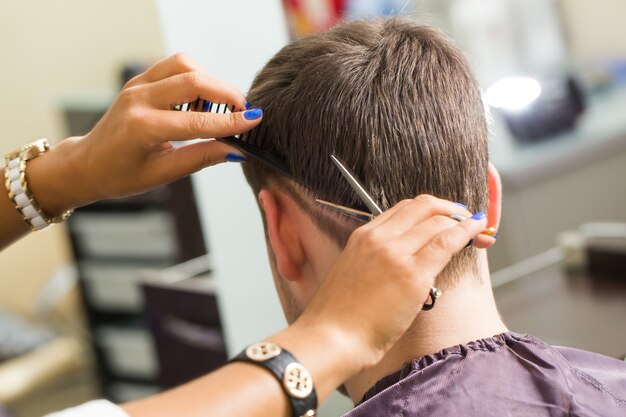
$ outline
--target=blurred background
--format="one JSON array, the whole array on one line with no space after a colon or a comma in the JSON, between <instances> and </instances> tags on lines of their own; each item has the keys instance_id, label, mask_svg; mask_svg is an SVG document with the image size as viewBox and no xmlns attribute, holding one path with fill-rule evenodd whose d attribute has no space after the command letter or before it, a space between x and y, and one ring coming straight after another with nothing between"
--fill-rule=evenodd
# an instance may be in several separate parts
<instances>
[{"instance_id":1,"label":"blurred background","mask_svg":"<svg viewBox=\"0 0 626 417\"><path fill-rule=\"evenodd\" d=\"M387 15L406 15L436 25L450 35L468 56L481 86L491 117L490 157L502 175L504 190L502 226L489 256L496 296L503 316L512 331L532 333L552 343L575 346L623 359L626 351L626 41L619 31L626 13L626 4L619 0L281 0L223 2L156 0L62 1L0 0L0 93L0 154L44 136L54 143L66 137L87 133L104 113L125 80L167 54L184 50L212 74L247 90L256 72L288 40L331 27L340 20ZM78 210L66 224L32 235L0 253L0 416L32 417L103 396L119 402L137 398L180 384L217 367L244 346L285 326L273 288L256 205L238 167L220 166L137 197L100 203ZM336 395L322 409L321 416L336 416L351 405Z\"/></svg>"}]
</instances>

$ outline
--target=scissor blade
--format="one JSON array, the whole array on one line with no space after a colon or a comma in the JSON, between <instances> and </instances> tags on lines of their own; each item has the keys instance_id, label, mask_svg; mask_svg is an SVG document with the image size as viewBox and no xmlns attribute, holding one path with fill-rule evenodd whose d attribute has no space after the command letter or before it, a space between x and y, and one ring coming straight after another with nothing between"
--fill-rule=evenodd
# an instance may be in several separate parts
<instances>
[{"instance_id":1,"label":"scissor blade","mask_svg":"<svg viewBox=\"0 0 626 417\"><path fill-rule=\"evenodd\" d=\"M373 216L372 214L344 206L319 199L316 199L316 202L336 211L352 218L366 223L372 220Z\"/></svg>"},{"instance_id":2,"label":"scissor blade","mask_svg":"<svg viewBox=\"0 0 626 417\"><path fill-rule=\"evenodd\" d=\"M373 216L376 216L382 214L382 210L380 208L375 202L356 178L352 172L347 168L333 155L331 155L331 159L355 191L359 196L363 202L371 211Z\"/></svg>"}]
</instances>

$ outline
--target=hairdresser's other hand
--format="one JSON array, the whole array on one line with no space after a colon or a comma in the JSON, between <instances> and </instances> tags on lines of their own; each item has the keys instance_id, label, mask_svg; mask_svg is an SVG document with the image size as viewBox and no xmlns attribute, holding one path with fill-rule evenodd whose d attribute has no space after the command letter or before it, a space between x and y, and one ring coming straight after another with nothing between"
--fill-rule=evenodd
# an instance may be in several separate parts
<instances>
[{"instance_id":1,"label":"hairdresser's other hand","mask_svg":"<svg viewBox=\"0 0 626 417\"><path fill-rule=\"evenodd\" d=\"M363 359L362 368L376 363L408 328L428 299L430 289L439 273L444 269L454 255L463 249L486 226L486 219L483 213L473 215L456 204L427 195L422 195L414 199L403 201L367 224L355 230L345 248L304 312L293 326L313 327L318 323L337 330L333 334L341 334L350 339L346 343L354 356ZM460 223L449 218L449 214L460 214L468 219Z\"/></svg>"},{"instance_id":2,"label":"hairdresser's other hand","mask_svg":"<svg viewBox=\"0 0 626 417\"><path fill-rule=\"evenodd\" d=\"M91 132L82 137L75 137L64 140L41 157L29 162L29 170L33 176L33 193L46 211L54 214L101 199L126 196L139 193L159 185L172 182L205 167L225 161L229 154L242 156L237 150L221 142L209 140L176 148L169 142L188 139L224 137L249 130L260 122L260 111L245 114L246 101L244 95L235 88L206 74L199 66L182 54L176 54L159 62L126 84L108 111ZM236 106L237 111L230 115L172 111L173 106L194 101L198 98Z\"/></svg>"}]
</instances>

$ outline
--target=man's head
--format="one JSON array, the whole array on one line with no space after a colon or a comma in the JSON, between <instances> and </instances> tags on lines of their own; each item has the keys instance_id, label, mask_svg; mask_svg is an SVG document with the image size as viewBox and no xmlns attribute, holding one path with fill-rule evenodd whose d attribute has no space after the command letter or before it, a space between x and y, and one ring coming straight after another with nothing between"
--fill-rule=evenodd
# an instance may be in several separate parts
<instances>
[{"instance_id":1,"label":"man's head","mask_svg":"<svg viewBox=\"0 0 626 417\"><path fill-rule=\"evenodd\" d=\"M353 22L291 43L276 54L257 76L248 95L250 102L263 109L268 134L262 146L284 157L297 183L253 159L244 165L244 172L261 205L272 266L283 305L289 320L293 320L303 308L358 223L316 204L315 197L351 207L363 208L357 196L332 164L330 155L334 154L352 169L383 210L402 200L426 193L466 204L472 212L486 209L488 160L486 119L478 87L461 52L438 30L407 19L394 18ZM438 279L438 286L453 286L460 275L478 275L476 250L468 249L457 255Z\"/></svg>"}]
</instances>

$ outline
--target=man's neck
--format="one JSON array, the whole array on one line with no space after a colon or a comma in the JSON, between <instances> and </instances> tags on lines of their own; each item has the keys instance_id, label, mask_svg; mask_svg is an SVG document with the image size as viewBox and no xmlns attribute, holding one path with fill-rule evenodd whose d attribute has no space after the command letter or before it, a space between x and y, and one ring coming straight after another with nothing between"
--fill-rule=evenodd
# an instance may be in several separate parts
<instances>
[{"instance_id":1,"label":"man's neck","mask_svg":"<svg viewBox=\"0 0 626 417\"><path fill-rule=\"evenodd\" d=\"M438 352L445 348L489 337L508 330L500 318L495 305L485 253L481 253L479 263L481 267L481 283L478 283L475 277L460 277L460 283L445 291L442 297L438 299L434 310L421 312L407 332L377 365L360 373L348 381L345 386L352 400L355 404L361 401L365 393L380 379L401 369L403 364L417 358Z\"/></svg>"}]
</instances>

